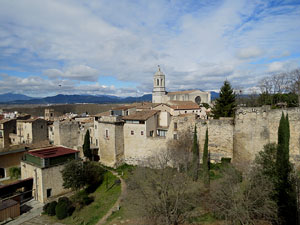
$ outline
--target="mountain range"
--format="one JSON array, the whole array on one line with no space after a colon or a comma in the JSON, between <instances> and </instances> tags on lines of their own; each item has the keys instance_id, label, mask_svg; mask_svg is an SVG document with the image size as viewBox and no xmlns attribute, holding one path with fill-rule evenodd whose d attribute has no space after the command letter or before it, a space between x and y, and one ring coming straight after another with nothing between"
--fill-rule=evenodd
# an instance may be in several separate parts
<instances>
[{"instance_id":1,"label":"mountain range","mask_svg":"<svg viewBox=\"0 0 300 225\"><path fill-rule=\"evenodd\" d=\"M0 104L64 104L87 103L127 103L147 101L152 101L152 94L148 94L138 97L126 97L124 98L115 96L107 95L66 95L60 94L55 96L51 96L42 98L35 98L20 94L8 93L0 94ZM219 93L215 92L211 92L211 96L212 100L213 100L219 97Z\"/></svg>"}]
</instances>

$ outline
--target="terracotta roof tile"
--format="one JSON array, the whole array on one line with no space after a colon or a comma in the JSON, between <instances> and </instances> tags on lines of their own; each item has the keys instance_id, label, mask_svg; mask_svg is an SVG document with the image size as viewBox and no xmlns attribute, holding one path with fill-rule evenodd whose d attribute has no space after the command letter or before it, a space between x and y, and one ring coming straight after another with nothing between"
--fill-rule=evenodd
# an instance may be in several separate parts
<instances>
[{"instance_id":1,"label":"terracotta roof tile","mask_svg":"<svg viewBox=\"0 0 300 225\"><path fill-rule=\"evenodd\" d=\"M188 94L199 90L187 90L185 91L180 91L172 92L168 92L167 95L171 95L182 94Z\"/></svg>"},{"instance_id":2,"label":"terracotta roof tile","mask_svg":"<svg viewBox=\"0 0 300 225\"><path fill-rule=\"evenodd\" d=\"M126 116L123 117L124 120L146 120L153 116L154 115L160 111L156 110L146 110L144 111L138 111L133 114Z\"/></svg>"},{"instance_id":3,"label":"terracotta roof tile","mask_svg":"<svg viewBox=\"0 0 300 225\"><path fill-rule=\"evenodd\" d=\"M200 109L200 107L197 103L190 101L170 101L169 103L170 107L176 110L179 109L177 110L188 109Z\"/></svg>"}]
</instances>

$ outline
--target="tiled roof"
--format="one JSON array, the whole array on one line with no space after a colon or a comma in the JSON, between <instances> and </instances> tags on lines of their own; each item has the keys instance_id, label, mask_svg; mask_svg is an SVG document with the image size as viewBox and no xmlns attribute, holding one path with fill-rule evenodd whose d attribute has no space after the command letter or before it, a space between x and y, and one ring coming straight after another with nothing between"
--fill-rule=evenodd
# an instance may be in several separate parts
<instances>
[{"instance_id":1,"label":"tiled roof","mask_svg":"<svg viewBox=\"0 0 300 225\"><path fill-rule=\"evenodd\" d=\"M32 150L27 153L37 157L42 158L50 158L65 155L74 153L79 152L79 151L68 148L63 147L59 146L58 147L44 148L45 149L33 150Z\"/></svg>"},{"instance_id":2,"label":"tiled roof","mask_svg":"<svg viewBox=\"0 0 300 225\"><path fill-rule=\"evenodd\" d=\"M197 103L190 101L170 101L169 103L170 107L176 110L179 109L177 110L190 109L200 109L200 107Z\"/></svg>"},{"instance_id":3,"label":"tiled roof","mask_svg":"<svg viewBox=\"0 0 300 225\"><path fill-rule=\"evenodd\" d=\"M123 117L124 120L146 120L153 116L154 115L160 111L156 110L146 110L144 111L138 111L133 114L126 116Z\"/></svg>"},{"instance_id":4,"label":"tiled roof","mask_svg":"<svg viewBox=\"0 0 300 225\"><path fill-rule=\"evenodd\" d=\"M110 115L110 111L104 111L106 112L102 112L94 115L93 117L98 117L105 116L109 116Z\"/></svg>"},{"instance_id":5,"label":"tiled roof","mask_svg":"<svg viewBox=\"0 0 300 225\"><path fill-rule=\"evenodd\" d=\"M8 122L12 120L16 120L14 119L2 119L1 121L0 119L0 124L2 124Z\"/></svg>"},{"instance_id":6,"label":"tiled roof","mask_svg":"<svg viewBox=\"0 0 300 225\"><path fill-rule=\"evenodd\" d=\"M134 108L137 106L135 105L123 105L125 106L121 106L113 108L112 110L125 110L129 109Z\"/></svg>"},{"instance_id":7,"label":"tiled roof","mask_svg":"<svg viewBox=\"0 0 300 225\"><path fill-rule=\"evenodd\" d=\"M185 91L180 91L172 92L168 92L167 95L171 95L182 94L188 94L199 90L187 90Z\"/></svg>"},{"instance_id":8,"label":"tiled roof","mask_svg":"<svg viewBox=\"0 0 300 225\"><path fill-rule=\"evenodd\" d=\"M45 119L37 118L29 118L31 119L23 120L18 120L18 122L34 122L38 120L43 120Z\"/></svg>"}]
</instances>

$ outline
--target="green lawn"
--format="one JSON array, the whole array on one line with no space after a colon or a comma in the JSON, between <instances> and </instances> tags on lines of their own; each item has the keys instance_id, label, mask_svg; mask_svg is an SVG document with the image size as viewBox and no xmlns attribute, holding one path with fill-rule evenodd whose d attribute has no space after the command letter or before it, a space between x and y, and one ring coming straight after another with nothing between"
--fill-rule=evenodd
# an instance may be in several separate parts
<instances>
[{"instance_id":1,"label":"green lawn","mask_svg":"<svg viewBox=\"0 0 300 225\"><path fill-rule=\"evenodd\" d=\"M121 185L113 185L117 177L110 172L106 172L104 182L98 187L94 193L89 195L92 196L96 199L90 205L86 206L80 210L75 210L73 214L65 219L58 222L66 224L82 224L89 225L96 224L99 220L101 218L105 215L114 204L117 200L121 193ZM110 188L107 191L107 187ZM107 182L105 181L107 177Z\"/></svg>"}]
</instances>

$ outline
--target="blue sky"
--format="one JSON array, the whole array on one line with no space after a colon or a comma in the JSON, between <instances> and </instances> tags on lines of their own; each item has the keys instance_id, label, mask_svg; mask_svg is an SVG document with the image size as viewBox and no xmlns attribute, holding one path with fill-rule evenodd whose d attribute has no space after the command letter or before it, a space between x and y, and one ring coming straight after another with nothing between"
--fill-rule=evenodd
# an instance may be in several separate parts
<instances>
[{"instance_id":1,"label":"blue sky","mask_svg":"<svg viewBox=\"0 0 300 225\"><path fill-rule=\"evenodd\" d=\"M300 67L300 1L233 0L221 1L203 0L199 1L165 0L138 1L98 0L83 1L71 0L53 0L49 1L31 0L0 0L0 93L13 92L38 97L59 94L106 94L122 96L150 93L152 89L152 77L159 64L166 75L167 90L189 89L218 90L226 78L234 87L248 91L255 89L259 80L274 73L291 70Z\"/></svg>"}]
</instances>

